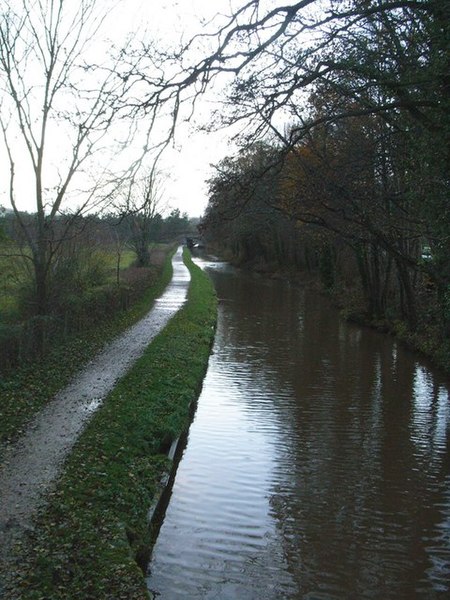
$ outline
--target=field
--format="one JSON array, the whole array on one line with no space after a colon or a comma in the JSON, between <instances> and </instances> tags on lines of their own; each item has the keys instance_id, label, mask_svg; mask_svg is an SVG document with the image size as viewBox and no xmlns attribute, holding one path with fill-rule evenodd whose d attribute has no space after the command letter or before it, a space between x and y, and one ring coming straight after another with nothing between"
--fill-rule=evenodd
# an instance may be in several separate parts
<instances>
[{"instance_id":1,"label":"field","mask_svg":"<svg viewBox=\"0 0 450 600\"><path fill-rule=\"evenodd\" d=\"M118 288L111 274L109 284L100 287L99 292L92 288L84 293L91 302L90 311L86 308L79 317L81 326L79 330L57 331L47 344L46 352L38 356L25 355L27 322L0 322L0 364L3 368L0 374L0 457L1 445L16 437L26 422L71 376L81 366L110 339L144 315L170 279L172 273L170 259L172 245L159 246L155 260L158 264L149 269L138 270L132 267L124 267L121 276L135 280ZM15 287L9 284L10 293L6 301L3 295L6 285L2 289L2 307L16 302ZM111 304L98 311L94 310L99 303L101 297ZM118 305L112 301L118 298L122 300L129 298L128 305L124 308L123 303ZM9 281L4 277L2 284Z\"/></svg>"},{"instance_id":2,"label":"field","mask_svg":"<svg viewBox=\"0 0 450 600\"><path fill-rule=\"evenodd\" d=\"M67 248L66 252L51 262L46 280L47 290L47 309L43 315L36 310L36 295L33 265L30 252L22 250L12 242L3 242L0 247L0 373L5 374L29 361L47 355L53 346L132 306L155 281L157 272L161 266L167 251L167 245L155 244L150 249L150 266L139 268L134 266L135 254L127 248L122 249L119 254L116 246L110 244L72 245Z\"/></svg>"}]
</instances>

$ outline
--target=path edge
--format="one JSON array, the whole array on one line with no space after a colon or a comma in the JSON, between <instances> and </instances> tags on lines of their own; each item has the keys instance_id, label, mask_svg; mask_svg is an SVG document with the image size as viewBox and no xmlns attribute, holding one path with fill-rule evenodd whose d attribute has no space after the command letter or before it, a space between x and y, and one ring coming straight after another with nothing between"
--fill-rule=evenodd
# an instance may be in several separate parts
<instances>
[{"instance_id":1,"label":"path edge","mask_svg":"<svg viewBox=\"0 0 450 600\"><path fill-rule=\"evenodd\" d=\"M16 558L13 575L1 597L7 600L23 600L42 597L67 599L124 597L135 600L151 597L145 585L144 573L152 538L152 527L148 528L148 511L161 489L161 478L170 470L171 460L164 453L188 426L190 408L200 392L214 338L217 310L217 301L211 281L192 261L185 250L184 260L191 274L191 283L186 304L149 346L145 353L109 396L76 445L48 509L41 513L35 531L31 532ZM100 463L105 472L98 472L96 489L92 479L100 465L91 452L105 449L105 440L117 434L117 430L105 431L111 407L136 379L142 382L142 373L149 371L164 356L170 361L164 364L164 376L152 391L161 398L169 390L175 390L175 400L171 412L166 414L165 422L158 422L152 443L147 439L138 456L121 456L122 472L128 472L127 478L119 480L110 472L117 462L117 448L113 445ZM149 435L145 428L139 434L144 438ZM120 427L129 427L129 423L121 422ZM139 420L140 405L135 417ZM145 418L148 425L148 413Z\"/></svg>"}]
</instances>

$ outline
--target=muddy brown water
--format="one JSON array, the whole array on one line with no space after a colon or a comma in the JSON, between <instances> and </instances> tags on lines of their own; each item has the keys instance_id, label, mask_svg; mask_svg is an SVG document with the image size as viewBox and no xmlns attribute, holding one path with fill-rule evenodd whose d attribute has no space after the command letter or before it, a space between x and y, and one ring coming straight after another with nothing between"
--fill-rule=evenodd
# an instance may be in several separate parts
<instances>
[{"instance_id":1,"label":"muddy brown water","mask_svg":"<svg viewBox=\"0 0 450 600\"><path fill-rule=\"evenodd\" d=\"M194 599L223 600L267 600L292 599L321 600L450 598L450 409L448 380L429 369L421 358L399 346L392 338L342 322L324 299L306 288L240 274L223 264L202 262L214 281L220 302L217 336L204 385L149 567L148 586L158 600Z\"/></svg>"}]
</instances>

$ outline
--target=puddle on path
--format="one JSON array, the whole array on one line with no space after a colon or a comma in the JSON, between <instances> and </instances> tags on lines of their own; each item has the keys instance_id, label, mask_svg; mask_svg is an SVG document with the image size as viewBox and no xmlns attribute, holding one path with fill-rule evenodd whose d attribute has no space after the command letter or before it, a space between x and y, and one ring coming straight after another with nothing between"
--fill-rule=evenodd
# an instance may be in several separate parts
<instances>
[{"instance_id":1,"label":"puddle on path","mask_svg":"<svg viewBox=\"0 0 450 600\"><path fill-rule=\"evenodd\" d=\"M101 404L118 379L126 373L151 341L165 326L173 315L179 310L185 301L191 275L182 260L182 251L180 247L173 259L173 278L166 290L147 316L123 333L83 369L68 386L59 392L48 406L41 411L23 436L5 452L3 463L0 467L0 568L3 561L7 561L12 548L26 529L32 526L33 516L37 508L45 502L45 497L59 473L62 464L85 425Z\"/></svg>"}]
</instances>

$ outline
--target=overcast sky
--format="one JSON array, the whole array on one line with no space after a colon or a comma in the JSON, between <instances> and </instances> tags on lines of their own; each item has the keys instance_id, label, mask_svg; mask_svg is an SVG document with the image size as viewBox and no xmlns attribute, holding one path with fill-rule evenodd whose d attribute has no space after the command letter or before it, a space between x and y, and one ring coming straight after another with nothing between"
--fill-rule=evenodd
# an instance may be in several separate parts
<instances>
[{"instance_id":1,"label":"overcast sky","mask_svg":"<svg viewBox=\"0 0 450 600\"><path fill-rule=\"evenodd\" d=\"M202 31L217 13L231 14L230 2L236 2L240 0L171 0L155 2L148 0L97 0L99 7L109 13L100 36L119 46L130 34L133 40L157 41L162 47L175 46L182 35L185 40ZM201 216L207 204L207 188L204 182L213 172L210 166L228 154L233 153L233 148L228 145L226 132L207 133L199 131L197 126L208 119L208 115L214 95L210 94L199 105L199 110L190 124L180 123L173 143L163 156L161 167L166 176L165 201L170 208L178 208L192 216ZM15 186L17 191L17 204L20 209L34 212L35 206L31 166L25 148L17 153ZM0 147L0 204L9 207L8 191L9 165L5 148ZM64 134L59 131L59 137L52 141L54 152L50 159L56 164L62 164L64 153L58 146L58 140L64 141ZM142 132L146 129L145 119L142 123ZM11 142L16 149L12 133ZM93 41L94 52L97 40Z\"/></svg>"},{"instance_id":2,"label":"overcast sky","mask_svg":"<svg viewBox=\"0 0 450 600\"><path fill-rule=\"evenodd\" d=\"M208 119L209 108L212 108L213 95L210 94L199 106L192 124L180 125L175 137L175 146L166 151L161 164L168 176L166 186L166 199L170 206L187 212L191 216L199 216L203 213L207 203L207 187L204 182L212 172L209 164L215 164L222 158L233 151L233 147L229 145L227 132L223 131L212 133L198 131L197 126ZM111 35L126 36L128 31L135 32L139 37L145 31L144 37L160 40L163 45L175 43L182 37L185 41L203 30L218 13L230 14L230 0L171 0L156 2L145 0L124 0L118 7L111 24Z\"/></svg>"}]
</instances>

